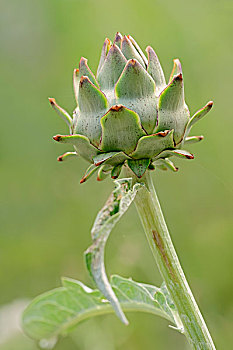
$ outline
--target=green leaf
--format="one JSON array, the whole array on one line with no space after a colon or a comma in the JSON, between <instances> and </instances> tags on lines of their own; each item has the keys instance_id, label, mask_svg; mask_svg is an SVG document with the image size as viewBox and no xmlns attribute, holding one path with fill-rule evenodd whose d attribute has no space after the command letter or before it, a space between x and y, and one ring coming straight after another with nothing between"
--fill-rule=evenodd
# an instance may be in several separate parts
<instances>
[{"instance_id":1,"label":"green leaf","mask_svg":"<svg viewBox=\"0 0 233 350\"><path fill-rule=\"evenodd\" d=\"M94 157L93 158L94 164L96 165L100 165L113 157L118 154L122 152L105 152L107 153L102 153Z\"/></svg>"},{"instance_id":2,"label":"green leaf","mask_svg":"<svg viewBox=\"0 0 233 350\"><path fill-rule=\"evenodd\" d=\"M71 158L76 157L78 156L76 152L67 152L63 154L56 159L60 162L61 162L65 161Z\"/></svg>"},{"instance_id":3,"label":"green leaf","mask_svg":"<svg viewBox=\"0 0 233 350\"><path fill-rule=\"evenodd\" d=\"M69 278L62 278L62 287L57 288L41 295L36 298L31 302L23 313L22 324L24 332L32 339L45 343L53 340L54 345L59 335L64 336L75 328L79 323L88 318L113 312L111 305L98 290L93 290L80 282ZM118 299L122 309L127 312L133 312L137 311L149 313L163 317L176 326L176 310L164 285L160 289L154 286L136 282L131 279L127 279L116 275L111 277L111 287Z\"/></svg>"},{"instance_id":4,"label":"green leaf","mask_svg":"<svg viewBox=\"0 0 233 350\"><path fill-rule=\"evenodd\" d=\"M134 150L137 144L139 138L145 135L145 133L142 129L140 123L140 119L138 115L134 112L128 109L121 105L111 107L106 115L102 117L101 122L102 130L102 134L101 149L106 152L111 151L122 151L128 154Z\"/></svg>"},{"instance_id":5,"label":"green leaf","mask_svg":"<svg viewBox=\"0 0 233 350\"><path fill-rule=\"evenodd\" d=\"M213 102L211 101L209 101L205 106L194 114L191 118L188 124L188 129L190 130L191 127L197 122L201 119L210 111L213 106Z\"/></svg>"},{"instance_id":6,"label":"green leaf","mask_svg":"<svg viewBox=\"0 0 233 350\"><path fill-rule=\"evenodd\" d=\"M173 130L166 130L166 131L155 133L157 134L149 135L145 136L139 139L137 146L134 152L130 154L131 157L135 159L146 158L153 158L159 154L161 152L166 149L170 149L174 148L173 134Z\"/></svg>"},{"instance_id":7,"label":"green leaf","mask_svg":"<svg viewBox=\"0 0 233 350\"><path fill-rule=\"evenodd\" d=\"M119 49L121 49L121 45L122 39L123 38L121 34L122 33L117 32L115 36L114 41L113 43L119 47Z\"/></svg>"},{"instance_id":8,"label":"green leaf","mask_svg":"<svg viewBox=\"0 0 233 350\"><path fill-rule=\"evenodd\" d=\"M73 74L73 86L75 99L77 104L78 104L78 96L79 84L80 80L79 75L79 69L74 69Z\"/></svg>"},{"instance_id":9,"label":"green leaf","mask_svg":"<svg viewBox=\"0 0 233 350\"><path fill-rule=\"evenodd\" d=\"M148 46L146 49L148 56L148 64L147 71L151 76L155 82L156 88L156 92L157 96L166 86L166 83L163 71L158 58L152 47Z\"/></svg>"},{"instance_id":10,"label":"green leaf","mask_svg":"<svg viewBox=\"0 0 233 350\"><path fill-rule=\"evenodd\" d=\"M127 60L136 59L145 69L145 63L143 59L136 48L134 46L130 40L129 40L127 36L124 36L122 40L121 46L121 50L123 54L126 58Z\"/></svg>"},{"instance_id":11,"label":"green leaf","mask_svg":"<svg viewBox=\"0 0 233 350\"><path fill-rule=\"evenodd\" d=\"M184 144L190 144L199 142L203 140L204 138L204 136L192 136L190 137L186 137L184 140Z\"/></svg>"},{"instance_id":12,"label":"green leaf","mask_svg":"<svg viewBox=\"0 0 233 350\"><path fill-rule=\"evenodd\" d=\"M189 111L185 103L184 98L184 90L182 74L177 75L171 82L162 92L159 99L158 110L158 124L155 131L158 132L158 131L169 130L174 129L174 140L177 145L183 138L186 126L189 120Z\"/></svg>"},{"instance_id":13,"label":"green leaf","mask_svg":"<svg viewBox=\"0 0 233 350\"><path fill-rule=\"evenodd\" d=\"M140 47L132 36L128 35L127 37L133 45L143 60L145 65L146 68L148 64L148 61L145 55L141 49Z\"/></svg>"},{"instance_id":14,"label":"green leaf","mask_svg":"<svg viewBox=\"0 0 233 350\"><path fill-rule=\"evenodd\" d=\"M139 115L142 125L148 134L152 132L155 126L157 117L157 105L158 99L155 94L155 83L151 76L147 72L137 60L133 59L129 60L122 73L116 85L115 90L116 97L118 103L123 105L128 108L131 109Z\"/></svg>"},{"instance_id":15,"label":"green leaf","mask_svg":"<svg viewBox=\"0 0 233 350\"><path fill-rule=\"evenodd\" d=\"M81 156L88 161L92 163L93 161L93 157L97 156L97 155L102 152L99 150L91 144L87 137L86 137L82 135L74 134L76 135L57 135L53 137L54 140L61 143L65 143L73 145L76 150L77 154Z\"/></svg>"},{"instance_id":16,"label":"green leaf","mask_svg":"<svg viewBox=\"0 0 233 350\"><path fill-rule=\"evenodd\" d=\"M102 209L98 214L92 229L92 235L93 243L85 253L86 264L91 276L99 289L111 304L117 315L123 323L127 324L128 322L122 310L119 302L108 280L105 269L104 262L104 251L106 242L112 230L115 225L126 211L136 196L137 190L141 185L137 184L132 187L132 179L123 179L115 181L116 187Z\"/></svg>"},{"instance_id":17,"label":"green leaf","mask_svg":"<svg viewBox=\"0 0 233 350\"><path fill-rule=\"evenodd\" d=\"M149 95L153 95L155 91L155 84L152 78L137 60L131 58L127 63L116 87L116 93L118 98L132 99L133 98L141 98L145 97Z\"/></svg>"},{"instance_id":18,"label":"green leaf","mask_svg":"<svg viewBox=\"0 0 233 350\"><path fill-rule=\"evenodd\" d=\"M129 158L124 152L105 152L107 153L102 153L94 157L93 156L93 160L95 165L99 165L103 163L105 164L109 164L114 166L120 164L118 163L123 163L126 159L130 159Z\"/></svg>"},{"instance_id":19,"label":"green leaf","mask_svg":"<svg viewBox=\"0 0 233 350\"><path fill-rule=\"evenodd\" d=\"M113 166L102 164L104 165L99 166L99 168L97 176L97 181L102 181L111 173L112 167Z\"/></svg>"},{"instance_id":20,"label":"green leaf","mask_svg":"<svg viewBox=\"0 0 233 350\"><path fill-rule=\"evenodd\" d=\"M66 123L69 127L70 128L72 124L72 119L70 115L61 107L57 104L55 99L53 98L49 98L49 101L52 107L57 113Z\"/></svg>"},{"instance_id":21,"label":"green leaf","mask_svg":"<svg viewBox=\"0 0 233 350\"><path fill-rule=\"evenodd\" d=\"M174 172L177 172L178 170L178 169L170 159L168 158L162 159L164 158L162 158L158 159L155 163L155 165L159 167L163 170L167 170L168 169Z\"/></svg>"},{"instance_id":22,"label":"green leaf","mask_svg":"<svg viewBox=\"0 0 233 350\"><path fill-rule=\"evenodd\" d=\"M77 128L77 123L80 113L78 105L74 110L73 113L73 122L71 128L71 134L77 134L76 130Z\"/></svg>"},{"instance_id":23,"label":"green leaf","mask_svg":"<svg viewBox=\"0 0 233 350\"><path fill-rule=\"evenodd\" d=\"M166 150L160 153L155 159L166 158L173 155L179 158L188 159L194 159L194 155L189 152L185 150L181 150L177 149L175 150Z\"/></svg>"},{"instance_id":24,"label":"green leaf","mask_svg":"<svg viewBox=\"0 0 233 350\"><path fill-rule=\"evenodd\" d=\"M129 167L138 178L141 178L144 174L149 166L150 162L150 159L146 158L148 159L144 159L132 160L131 159L127 161L127 163Z\"/></svg>"},{"instance_id":25,"label":"green leaf","mask_svg":"<svg viewBox=\"0 0 233 350\"><path fill-rule=\"evenodd\" d=\"M80 181L80 185L81 184L87 181L99 168L100 167L95 166L97 165L91 164L87 169L85 172L85 173Z\"/></svg>"},{"instance_id":26,"label":"green leaf","mask_svg":"<svg viewBox=\"0 0 233 350\"><path fill-rule=\"evenodd\" d=\"M79 78L81 79L82 76L87 76L92 83L93 83L98 89L99 85L94 75L90 69L87 63L87 59L83 57L81 57L79 64Z\"/></svg>"},{"instance_id":27,"label":"green leaf","mask_svg":"<svg viewBox=\"0 0 233 350\"><path fill-rule=\"evenodd\" d=\"M179 158L190 159L194 159L194 155L189 152L185 150L172 150L174 151L169 151L170 154L175 156Z\"/></svg>"},{"instance_id":28,"label":"green leaf","mask_svg":"<svg viewBox=\"0 0 233 350\"><path fill-rule=\"evenodd\" d=\"M203 136L198 136L188 137L188 136L193 125L200 120L212 109L213 105L213 101L209 101L204 107L199 110L190 118L186 128L184 138L182 142L182 144L199 142L200 141L203 139Z\"/></svg>"},{"instance_id":29,"label":"green leaf","mask_svg":"<svg viewBox=\"0 0 233 350\"><path fill-rule=\"evenodd\" d=\"M116 103L115 98L115 94L114 89L115 85L119 78L127 62L126 58L125 58L120 50L117 45L113 44L110 49L101 69L97 76L101 89L105 94L107 96L108 100L111 104L115 104Z\"/></svg>"},{"instance_id":30,"label":"green leaf","mask_svg":"<svg viewBox=\"0 0 233 350\"><path fill-rule=\"evenodd\" d=\"M171 82L176 75L182 74L182 67L180 62L179 59L174 59L173 62L174 63L172 71L170 76L169 83Z\"/></svg>"},{"instance_id":31,"label":"green leaf","mask_svg":"<svg viewBox=\"0 0 233 350\"><path fill-rule=\"evenodd\" d=\"M111 41L107 38L106 38L103 45L100 58L98 67L97 72L97 77L99 72L100 71L105 60L109 50L111 46Z\"/></svg>"},{"instance_id":32,"label":"green leaf","mask_svg":"<svg viewBox=\"0 0 233 350\"><path fill-rule=\"evenodd\" d=\"M122 169L123 163L121 164L117 164L119 165L114 166L111 172L111 177L112 179L116 179L118 178L120 174Z\"/></svg>"},{"instance_id":33,"label":"green leaf","mask_svg":"<svg viewBox=\"0 0 233 350\"><path fill-rule=\"evenodd\" d=\"M108 104L107 100L105 96L89 79L89 78L84 76L80 79L78 96L79 112L79 116L77 120L77 133L84 135L94 144L98 146L100 141L101 133L100 119L107 112L108 108Z\"/></svg>"}]
</instances>

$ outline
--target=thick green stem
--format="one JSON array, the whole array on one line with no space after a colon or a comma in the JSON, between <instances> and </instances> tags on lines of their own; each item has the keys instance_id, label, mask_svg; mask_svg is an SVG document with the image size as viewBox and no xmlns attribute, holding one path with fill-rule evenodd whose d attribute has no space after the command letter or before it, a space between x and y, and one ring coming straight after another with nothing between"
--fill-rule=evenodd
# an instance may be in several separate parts
<instances>
[{"instance_id":1,"label":"thick green stem","mask_svg":"<svg viewBox=\"0 0 233 350\"><path fill-rule=\"evenodd\" d=\"M179 317L183 326L183 331L188 341L193 349L204 350L213 350L215 347L209 332L188 284L180 264L167 228L155 190L149 173L149 172L140 180L146 185L139 190L135 200L136 206L150 246L159 269L178 311ZM134 178L135 183L138 179Z\"/></svg>"}]
</instances>

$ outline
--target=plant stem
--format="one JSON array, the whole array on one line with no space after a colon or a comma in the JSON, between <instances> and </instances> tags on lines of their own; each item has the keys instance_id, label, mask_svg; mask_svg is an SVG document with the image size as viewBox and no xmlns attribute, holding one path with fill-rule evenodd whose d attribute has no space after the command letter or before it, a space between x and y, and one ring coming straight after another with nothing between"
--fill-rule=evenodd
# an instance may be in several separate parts
<instances>
[{"instance_id":1,"label":"plant stem","mask_svg":"<svg viewBox=\"0 0 233 350\"><path fill-rule=\"evenodd\" d=\"M213 350L215 347L212 339L188 284L180 264L166 225L163 215L151 178L149 171L139 180L146 185L139 190L135 199L135 203L151 249L158 267L176 307L183 326L183 332L192 348L200 350ZM138 182L137 178L133 176L133 182Z\"/></svg>"}]
</instances>

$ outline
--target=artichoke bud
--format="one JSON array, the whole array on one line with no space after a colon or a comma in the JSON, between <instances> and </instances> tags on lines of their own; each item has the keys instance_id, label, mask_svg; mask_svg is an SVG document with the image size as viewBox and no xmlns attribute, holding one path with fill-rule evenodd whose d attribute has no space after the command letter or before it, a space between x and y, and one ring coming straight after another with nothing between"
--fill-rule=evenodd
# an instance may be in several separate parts
<instances>
[{"instance_id":1,"label":"artichoke bud","mask_svg":"<svg viewBox=\"0 0 233 350\"><path fill-rule=\"evenodd\" d=\"M51 98L49 100L52 106L69 126L69 135L55 135L53 140L74 145L74 152L68 152L58 158L59 162L79 154L91 164L80 182L86 181L92 174L97 173L97 180L102 180L110 174L113 179L119 177L123 165L127 164L137 177L142 177L145 172L156 168L164 170L169 169L176 172L178 168L173 164L170 158L174 156L192 160L194 155L182 149L184 145L198 142L202 140L204 136L189 136L190 128L211 109L213 102L211 101L191 117L189 110L185 102L183 74L180 61L175 58L173 69L167 85L162 68L156 53L149 45L146 49L147 58L132 36L123 36L117 32L113 44L108 38L104 41L96 76L93 73L89 67L86 59L82 57L79 63L79 68L75 69L73 74L74 96L77 104L72 117Z\"/></svg>"}]
</instances>

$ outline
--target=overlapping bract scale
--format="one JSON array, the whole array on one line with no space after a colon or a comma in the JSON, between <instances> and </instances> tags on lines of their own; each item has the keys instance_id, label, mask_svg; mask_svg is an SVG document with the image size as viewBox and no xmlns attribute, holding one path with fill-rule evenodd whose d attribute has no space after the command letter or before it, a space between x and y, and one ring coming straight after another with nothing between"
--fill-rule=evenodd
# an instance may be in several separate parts
<instances>
[{"instance_id":1,"label":"overlapping bract scale","mask_svg":"<svg viewBox=\"0 0 233 350\"><path fill-rule=\"evenodd\" d=\"M128 36L124 36L121 43L121 50L123 54L126 58L127 60L136 59L145 69L146 67L145 63L142 57L138 51L132 43L127 37Z\"/></svg>"},{"instance_id":2,"label":"overlapping bract scale","mask_svg":"<svg viewBox=\"0 0 233 350\"><path fill-rule=\"evenodd\" d=\"M101 90L104 92L108 99L110 103L114 104L116 101L114 88L127 62L126 58L125 57L122 53L118 46L115 44L113 44L110 49L101 69L97 75Z\"/></svg>"},{"instance_id":3,"label":"overlapping bract scale","mask_svg":"<svg viewBox=\"0 0 233 350\"><path fill-rule=\"evenodd\" d=\"M101 131L100 120L105 113L107 112L108 108L108 102L104 94L91 82L87 76L82 76L79 84L78 101L80 114L77 120L77 132L89 138L89 139L93 144L98 146L101 136Z\"/></svg>"},{"instance_id":4,"label":"overlapping bract scale","mask_svg":"<svg viewBox=\"0 0 233 350\"><path fill-rule=\"evenodd\" d=\"M148 62L147 71L153 79L155 82L156 90L156 94L159 95L162 90L166 87L166 83L163 71L157 56L153 49L149 46L148 46L146 50L148 55Z\"/></svg>"},{"instance_id":5,"label":"overlapping bract scale","mask_svg":"<svg viewBox=\"0 0 233 350\"><path fill-rule=\"evenodd\" d=\"M141 128L140 121L138 114L131 110L121 105L117 105L112 107L106 115L101 119L102 131L101 150L106 152L113 151L123 151L127 154L133 152L138 141L142 136L146 135L145 131Z\"/></svg>"},{"instance_id":6,"label":"overlapping bract scale","mask_svg":"<svg viewBox=\"0 0 233 350\"><path fill-rule=\"evenodd\" d=\"M189 118L189 112L188 108L185 103L184 98L184 87L182 74L180 73L174 77L168 86L164 89L160 95L158 105L158 116L156 132L161 131L165 129L169 130L174 129L174 140L176 144L180 143L182 141Z\"/></svg>"},{"instance_id":7,"label":"overlapping bract scale","mask_svg":"<svg viewBox=\"0 0 233 350\"><path fill-rule=\"evenodd\" d=\"M146 171L158 168L164 170L169 169L176 172L178 169L169 158L174 155L186 159L192 159L193 155L182 149L183 145L201 141L203 136L189 136L190 128L207 113L213 105L212 100L191 118L184 96L184 84L181 64L178 59L173 60L174 64L168 85L166 82L162 67L156 54L150 45L146 49L147 57L134 39L130 36L123 36L118 32L112 43L108 38L104 40L96 77L89 67L86 59L82 56L78 68L74 70L73 81L76 106L72 117L51 98L49 99L52 106L69 126L70 135L58 135L54 137L56 141L73 145L76 152L68 152L57 158L61 161L79 155L92 164L80 182L85 181L96 172L98 180L102 180L110 173L113 179L119 176L123 165L127 164L134 173L140 178Z\"/></svg>"},{"instance_id":8,"label":"overlapping bract scale","mask_svg":"<svg viewBox=\"0 0 233 350\"><path fill-rule=\"evenodd\" d=\"M131 109L137 113L140 117L141 122L142 126L149 135L153 130L156 124L157 114L157 99L155 93L155 82L142 66L136 59L130 59L127 63L116 85L115 90L117 102Z\"/></svg>"}]
</instances>

